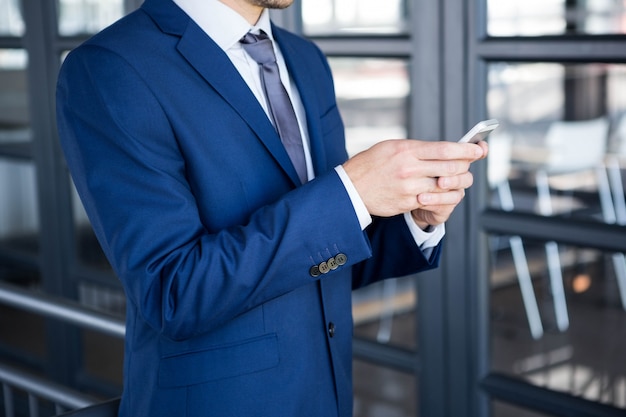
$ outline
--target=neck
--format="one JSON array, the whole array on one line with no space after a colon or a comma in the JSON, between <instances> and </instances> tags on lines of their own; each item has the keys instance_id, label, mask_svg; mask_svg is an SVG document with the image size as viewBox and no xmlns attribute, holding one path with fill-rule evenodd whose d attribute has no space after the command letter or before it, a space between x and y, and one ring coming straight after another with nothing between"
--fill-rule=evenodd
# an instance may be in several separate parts
<instances>
[{"instance_id":1,"label":"neck","mask_svg":"<svg viewBox=\"0 0 626 417\"><path fill-rule=\"evenodd\" d=\"M258 21L264 9L263 7L251 4L248 0L218 0L234 10L247 20L251 25L255 25Z\"/></svg>"}]
</instances>

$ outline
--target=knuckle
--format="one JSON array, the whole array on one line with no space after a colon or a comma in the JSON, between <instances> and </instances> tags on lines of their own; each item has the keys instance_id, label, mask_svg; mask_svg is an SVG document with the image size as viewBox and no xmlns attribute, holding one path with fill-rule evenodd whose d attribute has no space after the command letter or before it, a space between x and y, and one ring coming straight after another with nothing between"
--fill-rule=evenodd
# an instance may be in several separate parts
<instances>
[{"instance_id":1,"label":"knuckle","mask_svg":"<svg viewBox=\"0 0 626 417\"><path fill-rule=\"evenodd\" d=\"M408 166L405 164L403 164L398 167L397 172L397 177L401 180L405 180L411 177L412 175L412 169Z\"/></svg>"}]
</instances>

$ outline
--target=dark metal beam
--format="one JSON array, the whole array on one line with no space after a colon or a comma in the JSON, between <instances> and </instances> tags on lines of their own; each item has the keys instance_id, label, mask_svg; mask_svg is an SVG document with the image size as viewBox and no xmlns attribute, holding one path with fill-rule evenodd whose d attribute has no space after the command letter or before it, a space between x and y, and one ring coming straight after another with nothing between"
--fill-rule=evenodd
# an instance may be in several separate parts
<instances>
[{"instance_id":1,"label":"dark metal beam","mask_svg":"<svg viewBox=\"0 0 626 417\"><path fill-rule=\"evenodd\" d=\"M530 384L522 380L501 374L493 374L489 375L482 380L480 385L493 398L531 410L548 414L557 417L623 417L625 414L624 410L584 399L567 393L555 391Z\"/></svg>"},{"instance_id":2,"label":"dark metal beam","mask_svg":"<svg viewBox=\"0 0 626 417\"><path fill-rule=\"evenodd\" d=\"M476 53L485 60L505 61L522 60L520 61L559 62L626 62L626 50L623 36L563 36L557 37L551 36L549 37L525 38L488 38L476 44Z\"/></svg>"},{"instance_id":3,"label":"dark metal beam","mask_svg":"<svg viewBox=\"0 0 626 417\"><path fill-rule=\"evenodd\" d=\"M479 219L480 224L486 232L499 234L514 235L544 241L551 241L556 240L561 243L613 252L626 252L626 227L598 222L581 220L574 221L570 218L550 217L545 217L533 214L520 212L507 212L489 209L480 214Z\"/></svg>"},{"instance_id":4,"label":"dark metal beam","mask_svg":"<svg viewBox=\"0 0 626 417\"><path fill-rule=\"evenodd\" d=\"M325 54L331 56L354 57L408 57L411 53L411 43L408 38L400 37L347 37L317 37L311 38L322 50Z\"/></svg>"},{"instance_id":5,"label":"dark metal beam","mask_svg":"<svg viewBox=\"0 0 626 417\"><path fill-rule=\"evenodd\" d=\"M414 374L419 369L417 352L389 345L384 345L372 340L357 338L353 338L353 357L359 359L382 366L393 368L399 371Z\"/></svg>"}]
</instances>

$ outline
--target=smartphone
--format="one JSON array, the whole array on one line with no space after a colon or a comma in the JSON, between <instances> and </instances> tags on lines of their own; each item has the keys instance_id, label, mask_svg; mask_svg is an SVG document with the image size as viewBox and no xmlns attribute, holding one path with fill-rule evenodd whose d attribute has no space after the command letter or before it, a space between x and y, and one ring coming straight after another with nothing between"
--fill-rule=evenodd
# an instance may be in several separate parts
<instances>
[{"instance_id":1,"label":"smartphone","mask_svg":"<svg viewBox=\"0 0 626 417\"><path fill-rule=\"evenodd\" d=\"M461 143L476 143L482 140L485 140L488 135L495 129L499 126L499 122L495 119L491 119L485 120L479 122L462 137L458 142Z\"/></svg>"}]
</instances>

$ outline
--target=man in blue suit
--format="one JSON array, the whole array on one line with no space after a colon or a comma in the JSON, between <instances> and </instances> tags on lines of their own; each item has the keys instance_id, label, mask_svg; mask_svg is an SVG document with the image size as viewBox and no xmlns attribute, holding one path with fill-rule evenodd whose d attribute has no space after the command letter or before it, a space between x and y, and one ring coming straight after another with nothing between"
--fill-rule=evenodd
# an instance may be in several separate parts
<instances>
[{"instance_id":1,"label":"man in blue suit","mask_svg":"<svg viewBox=\"0 0 626 417\"><path fill-rule=\"evenodd\" d=\"M146 0L142 7L105 30L69 54L60 73L58 88L58 127L67 162L98 239L126 290L127 310L123 393L120 417L312 416L352 416L351 347L351 290L384 278L402 276L437 266L444 224L472 182L470 163L487 155L486 145L410 140L387 140L348 160L329 67L321 51L311 43L270 24L267 8L288 6L292 0ZM258 67L238 41L247 33L263 32L273 41L282 80L296 111L304 149L307 179L302 184L270 118Z\"/></svg>"}]
</instances>

